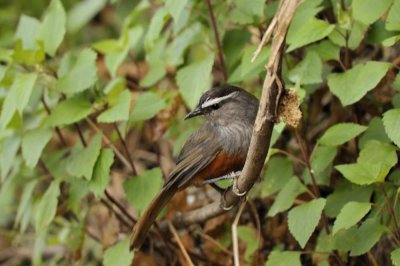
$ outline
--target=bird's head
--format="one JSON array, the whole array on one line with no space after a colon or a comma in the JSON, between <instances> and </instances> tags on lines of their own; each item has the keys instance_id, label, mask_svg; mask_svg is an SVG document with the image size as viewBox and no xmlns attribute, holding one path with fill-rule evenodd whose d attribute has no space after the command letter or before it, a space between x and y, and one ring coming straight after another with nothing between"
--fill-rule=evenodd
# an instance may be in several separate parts
<instances>
[{"instance_id":1,"label":"bird's head","mask_svg":"<svg viewBox=\"0 0 400 266\"><path fill-rule=\"evenodd\" d=\"M188 119L197 116L203 115L214 123L224 124L225 122L230 123L238 119L247 119L254 120L256 112L258 108L258 100L253 95L238 87L230 85L221 85L223 86L216 87L205 92L201 97L198 104L195 109L186 115L185 119Z\"/></svg>"}]
</instances>

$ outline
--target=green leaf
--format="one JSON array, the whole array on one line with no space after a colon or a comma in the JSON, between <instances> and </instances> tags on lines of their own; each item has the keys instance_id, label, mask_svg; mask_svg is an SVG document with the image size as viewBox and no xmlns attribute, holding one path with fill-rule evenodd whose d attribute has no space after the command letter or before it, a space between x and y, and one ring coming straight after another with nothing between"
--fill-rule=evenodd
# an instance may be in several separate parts
<instances>
[{"instance_id":1,"label":"green leaf","mask_svg":"<svg viewBox=\"0 0 400 266\"><path fill-rule=\"evenodd\" d=\"M372 140L367 142L365 146L361 151L356 163L351 164L337 165L336 168L338 170L342 173L345 178L356 184L365 185L383 181L389 172L392 167L397 163L397 157L395 149L392 145L380 142L375 140Z\"/></svg>"},{"instance_id":2,"label":"green leaf","mask_svg":"<svg viewBox=\"0 0 400 266\"><path fill-rule=\"evenodd\" d=\"M159 37L162 29L164 25L167 21L167 12L166 8L159 8L153 15L151 19L150 24L148 29L144 40L144 44L146 49L146 51L151 51L155 42Z\"/></svg>"},{"instance_id":3,"label":"green leaf","mask_svg":"<svg viewBox=\"0 0 400 266\"><path fill-rule=\"evenodd\" d=\"M368 128L361 137L359 143L360 148L364 148L366 143L370 140L378 140L382 142L389 143L390 143L390 140L385 132L384 126L382 120L378 117L373 117L370 122L368 126Z\"/></svg>"},{"instance_id":4,"label":"green leaf","mask_svg":"<svg viewBox=\"0 0 400 266\"><path fill-rule=\"evenodd\" d=\"M58 104L54 109L51 114L49 118L49 125L54 126L66 125L74 123L88 116L93 111L91 103L86 100L86 99L74 97L66 100Z\"/></svg>"},{"instance_id":5,"label":"green leaf","mask_svg":"<svg viewBox=\"0 0 400 266\"><path fill-rule=\"evenodd\" d=\"M123 266L130 266L134 257L134 253L133 252L129 250L129 239L127 238L110 247L104 252L103 263L104 266L116 266L114 265Z\"/></svg>"},{"instance_id":6,"label":"green leaf","mask_svg":"<svg viewBox=\"0 0 400 266\"><path fill-rule=\"evenodd\" d=\"M354 19L363 23L367 25L371 24L380 18L387 10L390 6L393 0L382 0L378 1L372 0L353 0L351 5L353 16Z\"/></svg>"},{"instance_id":7,"label":"green leaf","mask_svg":"<svg viewBox=\"0 0 400 266\"><path fill-rule=\"evenodd\" d=\"M37 40L37 36L39 31L40 26L40 22L35 18L22 14L20 18L16 32L16 39L21 39L22 43L22 48L25 50L33 50L37 48L38 48Z\"/></svg>"},{"instance_id":8,"label":"green leaf","mask_svg":"<svg viewBox=\"0 0 400 266\"><path fill-rule=\"evenodd\" d=\"M222 44L222 48L224 52L224 57L227 69L230 73L237 65L242 56L242 52L246 45L250 42L251 35L248 30L235 28L230 30L227 30L223 37Z\"/></svg>"},{"instance_id":9,"label":"green leaf","mask_svg":"<svg viewBox=\"0 0 400 266\"><path fill-rule=\"evenodd\" d=\"M175 22L176 23L180 17L181 14L188 2L188 0L166 0L165 3L166 8L173 18Z\"/></svg>"},{"instance_id":10,"label":"green leaf","mask_svg":"<svg viewBox=\"0 0 400 266\"><path fill-rule=\"evenodd\" d=\"M335 30L331 32L330 36L329 34L329 39L334 43L339 46L346 46L346 42L349 49L354 50L358 48L362 41L365 37L366 33L369 28L368 26L360 22L356 21L352 21L352 23L349 23L350 33L348 33L349 29L345 29L339 26L336 26ZM348 35L348 40L347 42L345 36Z\"/></svg>"},{"instance_id":11,"label":"green leaf","mask_svg":"<svg viewBox=\"0 0 400 266\"><path fill-rule=\"evenodd\" d=\"M306 23L315 17L323 8L322 4L323 0L308 0L300 3L297 8L294 16L290 24L287 36L287 39L286 37L288 43L292 43L294 39L298 37L297 33L304 25ZM267 8L268 11L271 8Z\"/></svg>"},{"instance_id":12,"label":"green leaf","mask_svg":"<svg viewBox=\"0 0 400 266\"><path fill-rule=\"evenodd\" d=\"M21 115L29 100L31 96L37 77L37 73L18 73L15 77L12 85L7 95L2 108L0 121L3 128L5 128L11 120L14 114L17 109Z\"/></svg>"},{"instance_id":13,"label":"green leaf","mask_svg":"<svg viewBox=\"0 0 400 266\"><path fill-rule=\"evenodd\" d=\"M39 39L43 40L45 49L45 52L51 56L54 56L59 46L63 40L65 34L66 28L66 14L64 9L60 0L52 0L47 10L40 28L39 35Z\"/></svg>"},{"instance_id":14,"label":"green leaf","mask_svg":"<svg viewBox=\"0 0 400 266\"><path fill-rule=\"evenodd\" d=\"M39 46L37 50L24 50L22 47L22 42L21 40L17 40L14 50L15 51L11 54L9 59L8 54L1 51L3 53L0 53L0 58L5 56L5 60L10 61L12 60L17 63L25 64L31 66L33 66L40 63L44 60L45 56L44 48L42 43L39 43Z\"/></svg>"},{"instance_id":15,"label":"green leaf","mask_svg":"<svg viewBox=\"0 0 400 266\"><path fill-rule=\"evenodd\" d=\"M400 0L394 0L393 3L392 7L390 9L389 13L387 17L386 24L386 29L390 31L400 31L400 16L399 18L400 10Z\"/></svg>"},{"instance_id":16,"label":"green leaf","mask_svg":"<svg viewBox=\"0 0 400 266\"><path fill-rule=\"evenodd\" d=\"M183 57L185 52L189 46L201 40L202 36L201 34L202 30L202 24L196 22L191 25L183 30L178 36L176 36L168 46L165 52L165 55L167 64L175 66L181 65L184 61ZM150 60L150 63L153 64L152 62L157 60ZM161 59L158 57L159 61ZM164 62L163 66L164 68ZM184 2L186 1L181 1Z\"/></svg>"},{"instance_id":17,"label":"green leaf","mask_svg":"<svg viewBox=\"0 0 400 266\"><path fill-rule=\"evenodd\" d=\"M287 182L287 183L279 193L276 198L273 204L269 210L267 216L271 217L275 216L278 213L285 211L291 207L296 197L306 191L304 185L300 183L300 182L296 177L292 177L290 181Z\"/></svg>"},{"instance_id":18,"label":"green leaf","mask_svg":"<svg viewBox=\"0 0 400 266\"><path fill-rule=\"evenodd\" d=\"M160 168L154 168L144 172L139 176L137 176L127 179L124 184L124 190L128 200L134 207L138 215L141 215L145 209L149 204L153 198L159 191L162 188L163 184L162 174Z\"/></svg>"},{"instance_id":19,"label":"green leaf","mask_svg":"<svg viewBox=\"0 0 400 266\"><path fill-rule=\"evenodd\" d=\"M354 21L352 25L352 26L349 38L348 43L349 48L353 50L357 49L360 45L363 39L364 39L368 29L369 29L368 26L356 21Z\"/></svg>"},{"instance_id":20,"label":"green leaf","mask_svg":"<svg viewBox=\"0 0 400 266\"><path fill-rule=\"evenodd\" d=\"M344 184L336 188L334 192L328 196L325 208L325 212L328 217L332 218L337 216L342 208L346 203L351 201L364 202L369 202L372 194L373 190L371 186L361 186L355 185L349 182L344 182Z\"/></svg>"},{"instance_id":21,"label":"green leaf","mask_svg":"<svg viewBox=\"0 0 400 266\"><path fill-rule=\"evenodd\" d=\"M343 73L335 73L328 75L328 83L329 87L333 94L339 98L343 106L346 106L354 103L360 100L366 93L374 88L386 74L391 65L389 63L381 62L369 61L366 63L357 65L351 69Z\"/></svg>"},{"instance_id":22,"label":"green leaf","mask_svg":"<svg viewBox=\"0 0 400 266\"><path fill-rule=\"evenodd\" d=\"M398 249L393 250L390 255L391 259L392 262L394 266L400 266L400 248L396 248Z\"/></svg>"},{"instance_id":23,"label":"green leaf","mask_svg":"<svg viewBox=\"0 0 400 266\"><path fill-rule=\"evenodd\" d=\"M150 87L156 83L162 78L164 77L167 72L164 60L160 59L154 59L150 61L149 62L149 70L144 77L140 82L140 86L146 87Z\"/></svg>"},{"instance_id":24,"label":"green leaf","mask_svg":"<svg viewBox=\"0 0 400 266\"><path fill-rule=\"evenodd\" d=\"M392 85L396 91L400 92L400 74L399 72L396 76L395 80L393 81Z\"/></svg>"},{"instance_id":25,"label":"green leaf","mask_svg":"<svg viewBox=\"0 0 400 266\"><path fill-rule=\"evenodd\" d=\"M110 179L110 168L113 163L114 159L114 154L112 150L107 148L108 149L102 149L94 167L93 174L92 178L89 183L89 189L93 192L97 199L101 198L106 187Z\"/></svg>"},{"instance_id":26,"label":"green leaf","mask_svg":"<svg viewBox=\"0 0 400 266\"><path fill-rule=\"evenodd\" d=\"M356 244L356 240L357 228L356 226L353 226L346 230L341 230L331 237L334 243L333 248L338 250L339 251L346 252L350 251L352 247Z\"/></svg>"},{"instance_id":27,"label":"green leaf","mask_svg":"<svg viewBox=\"0 0 400 266\"><path fill-rule=\"evenodd\" d=\"M23 189L18 207L18 209L15 220L15 226L20 225L20 231L23 232L25 231L27 227L27 223L23 221L24 216L28 213L30 217L32 210L31 211L33 199L32 201L34 188L35 187L39 180L38 179L34 179L25 184Z\"/></svg>"},{"instance_id":28,"label":"green leaf","mask_svg":"<svg viewBox=\"0 0 400 266\"><path fill-rule=\"evenodd\" d=\"M397 158L396 151L395 147L389 144L374 140L370 140L372 141L367 142L365 146L361 151L357 160L357 162L363 162L372 164L381 162L385 166L390 167L394 166L397 162Z\"/></svg>"},{"instance_id":29,"label":"green leaf","mask_svg":"<svg viewBox=\"0 0 400 266\"><path fill-rule=\"evenodd\" d=\"M23 137L22 140L22 155L28 167L33 168L35 167L40 157L43 150L52 137L52 130L48 128L39 128L28 131Z\"/></svg>"},{"instance_id":30,"label":"green leaf","mask_svg":"<svg viewBox=\"0 0 400 266\"><path fill-rule=\"evenodd\" d=\"M240 24L249 24L254 22L257 17L261 17L263 15L263 11L265 6L265 4L263 0L253 0L251 4L252 5L249 5L247 0L236 0L235 2L236 6L230 15L230 19L234 22Z\"/></svg>"},{"instance_id":31,"label":"green leaf","mask_svg":"<svg viewBox=\"0 0 400 266\"><path fill-rule=\"evenodd\" d=\"M266 197L271 195L277 192L284 187L293 176L293 165L289 159L282 157L276 157L274 156L268 161L267 166L263 180L262 191L262 197Z\"/></svg>"},{"instance_id":32,"label":"green leaf","mask_svg":"<svg viewBox=\"0 0 400 266\"><path fill-rule=\"evenodd\" d=\"M87 147L84 147L78 150L72 155L70 160L67 166L67 171L72 175L76 177L84 177L88 180L91 180L96 161L99 156L101 147L102 135L98 133L91 141Z\"/></svg>"},{"instance_id":33,"label":"green leaf","mask_svg":"<svg viewBox=\"0 0 400 266\"><path fill-rule=\"evenodd\" d=\"M295 238L303 249L311 236L319 222L320 218L326 202L326 200L322 198L318 198L320 199L315 199L309 202L293 208L289 211L288 216L288 221L289 229L291 233Z\"/></svg>"},{"instance_id":34,"label":"green leaf","mask_svg":"<svg viewBox=\"0 0 400 266\"><path fill-rule=\"evenodd\" d=\"M160 111L166 107L166 101L153 92L143 92L145 93L138 94L135 99L134 104L133 110L130 117L130 122L134 122L141 121L149 119L153 117Z\"/></svg>"},{"instance_id":35,"label":"green leaf","mask_svg":"<svg viewBox=\"0 0 400 266\"><path fill-rule=\"evenodd\" d=\"M317 53L318 55L322 60L323 61L334 60L338 61L340 57L340 47L336 45L329 40L324 40L320 42L309 46L307 50L308 51Z\"/></svg>"},{"instance_id":36,"label":"green leaf","mask_svg":"<svg viewBox=\"0 0 400 266\"><path fill-rule=\"evenodd\" d=\"M302 266L300 258L301 253L300 252L292 251L272 251L269 256L265 266Z\"/></svg>"},{"instance_id":37,"label":"green leaf","mask_svg":"<svg viewBox=\"0 0 400 266\"><path fill-rule=\"evenodd\" d=\"M374 183L383 181L385 176L382 177L380 174L381 169L380 165L376 166L377 165L372 165L365 163L355 163L353 164L347 164L337 165L335 168L347 179L353 183L361 185L366 185Z\"/></svg>"},{"instance_id":38,"label":"green leaf","mask_svg":"<svg viewBox=\"0 0 400 266\"><path fill-rule=\"evenodd\" d=\"M67 202L67 208L73 212L78 215L81 213L83 206L82 198L83 200L89 193L89 185L87 181L82 179L73 180L69 186Z\"/></svg>"},{"instance_id":39,"label":"green leaf","mask_svg":"<svg viewBox=\"0 0 400 266\"><path fill-rule=\"evenodd\" d=\"M315 176L318 176L322 174L332 163L337 154L337 147L333 146L330 146L316 145L311 155L311 165L312 169L314 172Z\"/></svg>"},{"instance_id":40,"label":"green leaf","mask_svg":"<svg viewBox=\"0 0 400 266\"><path fill-rule=\"evenodd\" d=\"M212 68L214 61L214 55L210 54L208 57L201 61L192 63L178 70L176 78L177 83L179 87L180 92L187 105L193 110L196 105L198 100L204 91L210 87L211 83L211 74Z\"/></svg>"},{"instance_id":41,"label":"green leaf","mask_svg":"<svg viewBox=\"0 0 400 266\"><path fill-rule=\"evenodd\" d=\"M351 249L350 256L359 256L371 250L376 243L378 242L382 235L387 229L382 225L374 218L368 219L359 227L355 236L356 241L355 242Z\"/></svg>"},{"instance_id":42,"label":"green leaf","mask_svg":"<svg viewBox=\"0 0 400 266\"><path fill-rule=\"evenodd\" d=\"M326 22L315 18L312 18L302 26L297 32L293 33L292 38L288 42L289 46L286 52L289 52L306 45L320 40L324 38L330 34L335 27L335 26L330 24Z\"/></svg>"},{"instance_id":43,"label":"green leaf","mask_svg":"<svg viewBox=\"0 0 400 266\"><path fill-rule=\"evenodd\" d=\"M254 44L245 49L242 59L241 64L240 73L242 80L247 79L258 76L260 73L265 71L265 63L267 60L269 56L270 52L270 48L268 47L264 47L259 55L253 63L251 60L257 48Z\"/></svg>"},{"instance_id":44,"label":"green leaf","mask_svg":"<svg viewBox=\"0 0 400 266\"><path fill-rule=\"evenodd\" d=\"M242 241L246 242L246 248L244 257L246 261L251 261L251 258L254 252L257 250L258 246L258 240L257 235L253 228L246 226L239 226L237 229L238 236Z\"/></svg>"},{"instance_id":45,"label":"green leaf","mask_svg":"<svg viewBox=\"0 0 400 266\"><path fill-rule=\"evenodd\" d=\"M55 87L62 92L67 94L71 94L83 91L94 85L97 78L96 58L97 56L93 50L89 49L84 49L78 54L76 61L72 63L69 55L64 56L62 64L65 66L68 65L67 69L63 70L60 76L59 80L56 82Z\"/></svg>"},{"instance_id":46,"label":"green leaf","mask_svg":"<svg viewBox=\"0 0 400 266\"><path fill-rule=\"evenodd\" d=\"M399 147L400 147L400 109L393 109L384 113L383 118L383 122L385 130L390 139Z\"/></svg>"},{"instance_id":47,"label":"green leaf","mask_svg":"<svg viewBox=\"0 0 400 266\"><path fill-rule=\"evenodd\" d=\"M77 32L80 29L90 21L97 14L103 9L107 2L107 0L85 0L83 1L77 2L77 4L73 6L71 10L69 10L67 20L67 28L68 32L73 33Z\"/></svg>"},{"instance_id":48,"label":"green leaf","mask_svg":"<svg viewBox=\"0 0 400 266\"><path fill-rule=\"evenodd\" d=\"M347 229L354 225L358 222L370 211L371 207L371 203L367 202L356 202L352 201L354 202L348 202L341 210L334 223L333 230L332 229L333 234L336 234L339 230L343 229Z\"/></svg>"},{"instance_id":49,"label":"green leaf","mask_svg":"<svg viewBox=\"0 0 400 266\"><path fill-rule=\"evenodd\" d=\"M303 60L292 69L290 70L289 75L289 79L294 83L303 85L321 83L322 81L322 62L320 58L317 54L313 52L309 52Z\"/></svg>"},{"instance_id":50,"label":"green leaf","mask_svg":"<svg viewBox=\"0 0 400 266\"><path fill-rule=\"evenodd\" d=\"M131 98L131 94L129 90L124 90L124 91L120 93L116 102L107 110L101 114L97 117L97 121L101 123L110 123L120 121L127 121L129 118L129 114Z\"/></svg>"},{"instance_id":51,"label":"green leaf","mask_svg":"<svg viewBox=\"0 0 400 266\"><path fill-rule=\"evenodd\" d=\"M35 212L35 227L37 232L42 232L45 230L55 217L58 204L58 198L60 194L59 182L58 180L54 180L43 195L37 205Z\"/></svg>"},{"instance_id":52,"label":"green leaf","mask_svg":"<svg viewBox=\"0 0 400 266\"><path fill-rule=\"evenodd\" d=\"M1 179L3 182L9 173L15 161L18 149L20 145L20 138L17 136L13 136L11 137L6 139L1 142L0 157L0 165Z\"/></svg>"},{"instance_id":53,"label":"green leaf","mask_svg":"<svg viewBox=\"0 0 400 266\"><path fill-rule=\"evenodd\" d=\"M319 143L324 145L331 146L337 146L343 144L359 135L367 129L367 127L352 123L341 123L333 126L326 130L322 137L319 139Z\"/></svg>"}]
</instances>

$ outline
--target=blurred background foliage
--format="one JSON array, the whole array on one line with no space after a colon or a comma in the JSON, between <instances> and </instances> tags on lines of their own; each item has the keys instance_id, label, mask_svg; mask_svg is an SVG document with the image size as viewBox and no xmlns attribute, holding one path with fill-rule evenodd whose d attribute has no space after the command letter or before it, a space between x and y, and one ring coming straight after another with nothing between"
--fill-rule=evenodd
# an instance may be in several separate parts
<instances>
[{"instance_id":1,"label":"blurred background foliage","mask_svg":"<svg viewBox=\"0 0 400 266\"><path fill-rule=\"evenodd\" d=\"M185 113L194 107L202 93L213 86L227 82L238 85L259 96L261 91L269 49L268 44L252 64L251 59L279 4L277 0L231 0L217 1L189 0L20 0L16 1L0 0L0 210L0 262L6 265L69 265L74 262L83 265L178 265L187 263L168 231L153 235L143 252L129 253L127 238L134 222L160 188L174 165L174 159L187 137L201 124L201 118L182 122ZM283 59L283 78L287 88L293 88L301 98L302 123L299 129L286 128L283 122L276 125L266 168L249 198L238 226L241 264L268 265L400 265L400 241L398 196L400 180L398 161L400 141L400 46L400 0L303 0L298 8L287 35L287 49ZM195 265L232 265L232 238L230 229L235 213L231 212L181 231L181 239ZM208 187L187 189L176 196L162 216L169 218L219 199L219 195Z\"/></svg>"}]
</instances>

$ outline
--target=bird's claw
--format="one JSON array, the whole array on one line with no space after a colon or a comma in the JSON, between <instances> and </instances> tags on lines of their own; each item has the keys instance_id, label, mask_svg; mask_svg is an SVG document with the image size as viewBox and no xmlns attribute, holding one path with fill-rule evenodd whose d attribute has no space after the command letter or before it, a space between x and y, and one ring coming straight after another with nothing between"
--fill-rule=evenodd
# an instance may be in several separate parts
<instances>
[{"instance_id":1,"label":"bird's claw","mask_svg":"<svg viewBox=\"0 0 400 266\"><path fill-rule=\"evenodd\" d=\"M224 210L224 211L228 211L230 210L234 207L233 205L229 206L226 206L225 203L226 203L225 200L225 195L226 191L221 195L220 208Z\"/></svg>"},{"instance_id":2,"label":"bird's claw","mask_svg":"<svg viewBox=\"0 0 400 266\"><path fill-rule=\"evenodd\" d=\"M237 185L237 178L234 178L234 179L232 187L232 191L236 196L241 197L245 196L247 193L247 191L240 192L240 191Z\"/></svg>"}]
</instances>

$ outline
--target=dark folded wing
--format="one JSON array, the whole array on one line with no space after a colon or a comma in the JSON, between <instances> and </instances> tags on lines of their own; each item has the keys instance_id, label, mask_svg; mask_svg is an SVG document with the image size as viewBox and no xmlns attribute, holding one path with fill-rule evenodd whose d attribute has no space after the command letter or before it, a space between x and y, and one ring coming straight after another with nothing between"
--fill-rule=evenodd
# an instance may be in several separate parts
<instances>
[{"instance_id":1,"label":"dark folded wing","mask_svg":"<svg viewBox=\"0 0 400 266\"><path fill-rule=\"evenodd\" d=\"M219 152L221 147L219 139L217 134L210 126L206 124L191 136L189 138L184 145L177 160L177 165L171 173L165 187L173 185L180 188L188 185L198 172L210 164Z\"/></svg>"}]
</instances>

